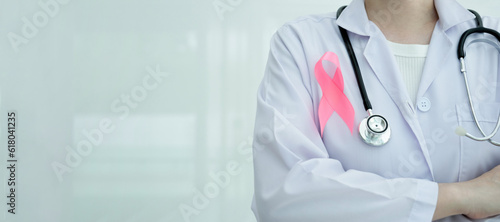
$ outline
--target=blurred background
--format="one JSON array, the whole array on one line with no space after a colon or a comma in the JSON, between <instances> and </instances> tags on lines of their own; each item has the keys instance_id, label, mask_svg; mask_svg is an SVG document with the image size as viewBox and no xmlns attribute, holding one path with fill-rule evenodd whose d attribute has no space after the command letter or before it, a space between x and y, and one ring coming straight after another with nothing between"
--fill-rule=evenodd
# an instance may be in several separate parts
<instances>
[{"instance_id":1,"label":"blurred background","mask_svg":"<svg viewBox=\"0 0 500 222\"><path fill-rule=\"evenodd\" d=\"M253 190L251 151L252 133L256 107L256 91L264 72L271 36L284 23L302 15L333 12L350 0L285 1L269 0L186 0L182 1L138 0L0 0L0 109L2 160L7 166L7 112L16 111L16 215L8 213L7 197L2 199L3 221L156 221L256 222L250 208ZM499 16L500 1L459 0L462 4L485 15ZM8 195L8 171L5 167L1 171L4 195Z\"/></svg>"}]
</instances>

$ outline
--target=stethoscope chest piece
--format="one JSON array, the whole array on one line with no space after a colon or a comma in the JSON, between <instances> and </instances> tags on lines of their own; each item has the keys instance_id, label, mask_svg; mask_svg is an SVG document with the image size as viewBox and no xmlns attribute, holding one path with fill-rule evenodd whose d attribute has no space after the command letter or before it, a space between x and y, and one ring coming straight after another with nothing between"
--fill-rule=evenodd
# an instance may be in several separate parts
<instances>
[{"instance_id":1,"label":"stethoscope chest piece","mask_svg":"<svg viewBox=\"0 0 500 222\"><path fill-rule=\"evenodd\" d=\"M359 128L359 132L364 142L370 145L375 146L381 146L386 144L390 139L391 135L391 131L387 121L385 118L379 115L371 115L361 121Z\"/></svg>"}]
</instances>

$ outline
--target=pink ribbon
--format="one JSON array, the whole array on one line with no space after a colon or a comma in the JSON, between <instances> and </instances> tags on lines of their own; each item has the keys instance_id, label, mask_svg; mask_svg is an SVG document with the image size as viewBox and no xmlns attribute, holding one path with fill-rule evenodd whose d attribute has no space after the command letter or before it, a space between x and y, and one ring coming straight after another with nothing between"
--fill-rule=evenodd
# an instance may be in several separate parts
<instances>
[{"instance_id":1,"label":"pink ribbon","mask_svg":"<svg viewBox=\"0 0 500 222\"><path fill-rule=\"evenodd\" d=\"M316 64L315 69L315 76L322 90L323 94L319 104L319 108L318 112L321 129L321 136L323 137L324 129L328 120L335 111L346 124L353 134L354 120L355 113L353 107L349 100L344 93L344 83L338 57L334 52L326 52ZM332 62L335 66L335 73L332 79L329 76L325 70L322 63L324 61Z\"/></svg>"}]
</instances>

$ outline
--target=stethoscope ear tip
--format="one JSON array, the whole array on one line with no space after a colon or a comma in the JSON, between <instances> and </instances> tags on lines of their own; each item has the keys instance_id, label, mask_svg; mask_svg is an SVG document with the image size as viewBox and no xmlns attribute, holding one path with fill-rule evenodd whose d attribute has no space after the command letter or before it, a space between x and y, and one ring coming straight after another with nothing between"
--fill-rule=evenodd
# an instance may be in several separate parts
<instances>
[{"instance_id":1,"label":"stethoscope ear tip","mask_svg":"<svg viewBox=\"0 0 500 222\"><path fill-rule=\"evenodd\" d=\"M459 136L466 136L467 132L463 127L459 126L455 129L455 133Z\"/></svg>"}]
</instances>

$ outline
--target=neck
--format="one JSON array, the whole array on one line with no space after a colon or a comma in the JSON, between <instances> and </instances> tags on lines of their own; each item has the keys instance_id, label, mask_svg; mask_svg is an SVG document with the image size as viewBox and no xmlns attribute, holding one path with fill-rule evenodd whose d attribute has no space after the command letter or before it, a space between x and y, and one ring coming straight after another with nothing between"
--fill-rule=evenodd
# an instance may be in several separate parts
<instances>
[{"instance_id":1,"label":"neck","mask_svg":"<svg viewBox=\"0 0 500 222\"><path fill-rule=\"evenodd\" d=\"M429 44L436 23L438 19L438 15L434 5L434 0L365 0L365 6L369 20L375 23L383 33L388 40L393 42L405 44Z\"/></svg>"}]
</instances>

